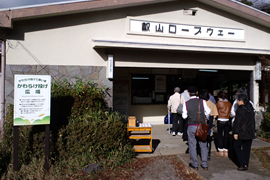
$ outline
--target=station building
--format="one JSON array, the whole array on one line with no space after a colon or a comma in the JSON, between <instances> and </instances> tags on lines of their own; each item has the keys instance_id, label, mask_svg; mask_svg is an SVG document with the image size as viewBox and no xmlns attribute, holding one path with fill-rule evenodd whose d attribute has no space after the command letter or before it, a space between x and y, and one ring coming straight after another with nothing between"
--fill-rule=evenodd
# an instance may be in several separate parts
<instances>
[{"instance_id":1,"label":"station building","mask_svg":"<svg viewBox=\"0 0 270 180\"><path fill-rule=\"evenodd\" d=\"M260 56L268 56L270 52L270 15L233 0L99 0L81 1L40 5L0 10L0 37L5 45L5 91L6 103L13 103L14 74L27 74L52 75L52 80L65 79L74 82L78 78L88 81L94 81L101 87L106 86L109 94L107 100L110 107L128 116L136 116L139 121L155 124L162 124L164 117L167 113L167 101L169 96L173 94L174 87L179 86L182 91L190 85L196 85L198 89L207 89L215 96L221 90L226 92L230 101L235 99L235 93L238 88L245 86L257 110L259 110L259 83L261 79L261 67Z\"/></svg>"}]
</instances>

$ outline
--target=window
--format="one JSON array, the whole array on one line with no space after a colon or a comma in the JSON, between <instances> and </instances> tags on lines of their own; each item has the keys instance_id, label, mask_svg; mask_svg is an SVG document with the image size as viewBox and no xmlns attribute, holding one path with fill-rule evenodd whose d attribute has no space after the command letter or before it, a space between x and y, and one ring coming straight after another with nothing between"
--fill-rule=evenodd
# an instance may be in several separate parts
<instances>
[{"instance_id":1,"label":"window","mask_svg":"<svg viewBox=\"0 0 270 180\"><path fill-rule=\"evenodd\" d=\"M181 77L177 76L178 75L172 76L174 75L159 75L161 74L156 75L152 74L148 75L138 75L134 74L131 78L131 104L167 104L168 100L168 99L174 92L173 93L174 88L180 84L181 84Z\"/></svg>"}]
</instances>

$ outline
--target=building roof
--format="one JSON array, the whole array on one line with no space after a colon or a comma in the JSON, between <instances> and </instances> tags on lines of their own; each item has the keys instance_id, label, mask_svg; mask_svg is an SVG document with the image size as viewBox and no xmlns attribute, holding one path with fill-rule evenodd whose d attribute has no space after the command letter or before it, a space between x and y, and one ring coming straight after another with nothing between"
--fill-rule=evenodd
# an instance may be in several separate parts
<instances>
[{"instance_id":1,"label":"building roof","mask_svg":"<svg viewBox=\"0 0 270 180\"><path fill-rule=\"evenodd\" d=\"M55 16L67 14L96 11L111 9L121 8L126 7L137 6L146 4L163 3L161 2L177 1L175 0L95 0L89 1L81 0L77 2L71 2L47 4L42 5L28 6L19 8L15 8L7 9L0 11L0 26L7 28L12 28L12 22L15 20L34 19L34 18ZM194 1L198 1L223 10L244 18L245 18L270 28L270 15L266 13L246 5L242 4L235 0L192 0Z\"/></svg>"}]
</instances>

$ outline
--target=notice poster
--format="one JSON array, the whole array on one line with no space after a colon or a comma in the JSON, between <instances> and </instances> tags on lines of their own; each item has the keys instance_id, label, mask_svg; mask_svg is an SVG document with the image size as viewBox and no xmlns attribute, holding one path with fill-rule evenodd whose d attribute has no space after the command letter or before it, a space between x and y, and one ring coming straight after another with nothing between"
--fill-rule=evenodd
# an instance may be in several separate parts
<instances>
[{"instance_id":1,"label":"notice poster","mask_svg":"<svg viewBox=\"0 0 270 180\"><path fill-rule=\"evenodd\" d=\"M129 82L127 78L116 78L118 79L114 79L113 90L113 107L115 111L118 111L124 115L128 116L128 90Z\"/></svg>"},{"instance_id":2,"label":"notice poster","mask_svg":"<svg viewBox=\"0 0 270 180\"><path fill-rule=\"evenodd\" d=\"M166 92L166 75L155 75L155 92Z\"/></svg>"},{"instance_id":3,"label":"notice poster","mask_svg":"<svg viewBox=\"0 0 270 180\"><path fill-rule=\"evenodd\" d=\"M39 125L50 124L50 114L51 92L51 75L15 75L14 84L14 126L31 125Z\"/></svg>"}]
</instances>

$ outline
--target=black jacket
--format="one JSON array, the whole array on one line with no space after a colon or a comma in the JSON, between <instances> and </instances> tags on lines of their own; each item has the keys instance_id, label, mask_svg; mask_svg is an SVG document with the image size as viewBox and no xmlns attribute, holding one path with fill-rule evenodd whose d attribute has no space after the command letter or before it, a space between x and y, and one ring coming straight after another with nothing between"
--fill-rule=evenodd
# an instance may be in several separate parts
<instances>
[{"instance_id":1,"label":"black jacket","mask_svg":"<svg viewBox=\"0 0 270 180\"><path fill-rule=\"evenodd\" d=\"M253 106L248 102L246 105L242 105L237 109L234 123L233 128L233 134L238 134L238 139L245 140L255 139L255 114Z\"/></svg>"}]
</instances>

